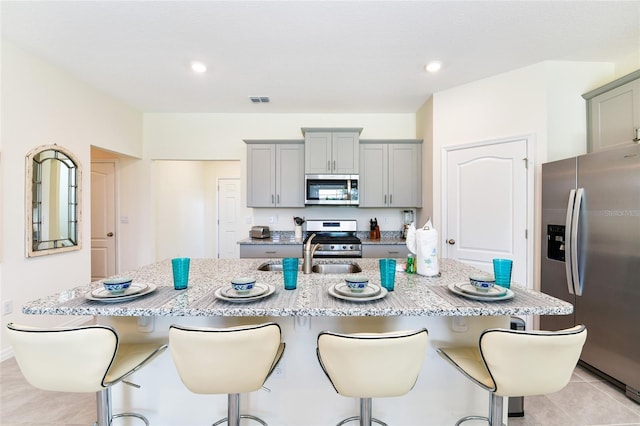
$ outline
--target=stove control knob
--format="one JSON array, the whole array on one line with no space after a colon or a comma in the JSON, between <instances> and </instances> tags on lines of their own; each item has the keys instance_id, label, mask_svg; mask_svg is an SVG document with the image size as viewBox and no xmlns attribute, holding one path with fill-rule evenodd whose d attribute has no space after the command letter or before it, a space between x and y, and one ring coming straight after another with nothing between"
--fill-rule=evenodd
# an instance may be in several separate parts
<instances>
[{"instance_id":1,"label":"stove control knob","mask_svg":"<svg viewBox=\"0 0 640 426\"><path fill-rule=\"evenodd\" d=\"M332 245L330 246L331 250L334 250L336 248L334 247L336 246Z\"/></svg>"}]
</instances>

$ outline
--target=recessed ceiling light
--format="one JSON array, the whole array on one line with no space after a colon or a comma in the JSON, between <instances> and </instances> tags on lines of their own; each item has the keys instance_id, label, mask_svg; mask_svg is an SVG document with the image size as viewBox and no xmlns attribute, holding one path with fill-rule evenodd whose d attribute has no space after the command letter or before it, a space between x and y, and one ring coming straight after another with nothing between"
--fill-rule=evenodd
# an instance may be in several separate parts
<instances>
[{"instance_id":1,"label":"recessed ceiling light","mask_svg":"<svg viewBox=\"0 0 640 426\"><path fill-rule=\"evenodd\" d=\"M441 63L437 61L432 61L425 66L425 70L432 73L437 72L441 67Z\"/></svg>"},{"instance_id":2,"label":"recessed ceiling light","mask_svg":"<svg viewBox=\"0 0 640 426\"><path fill-rule=\"evenodd\" d=\"M198 73L202 73L206 72L207 68L206 65L201 62L199 62L195 61L191 63L191 67L193 71Z\"/></svg>"}]
</instances>

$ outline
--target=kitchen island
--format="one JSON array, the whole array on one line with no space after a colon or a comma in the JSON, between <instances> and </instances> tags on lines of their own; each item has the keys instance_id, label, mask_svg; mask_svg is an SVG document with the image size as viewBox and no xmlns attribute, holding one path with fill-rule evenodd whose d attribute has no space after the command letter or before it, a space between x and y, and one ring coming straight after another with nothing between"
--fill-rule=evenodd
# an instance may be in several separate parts
<instances>
[{"instance_id":1,"label":"kitchen island","mask_svg":"<svg viewBox=\"0 0 640 426\"><path fill-rule=\"evenodd\" d=\"M126 340L166 340L170 324L222 326L271 321L281 324L287 348L278 371L265 384L272 392L257 392L244 396L242 410L261 417L272 425L329 425L358 412L358 401L337 395L319 367L315 353L315 342L319 331L363 332L384 331L424 327L429 330L430 347L419 379L413 391L404 397L374 400L374 416L394 425L451 425L462 415L487 412L487 394L462 377L437 356L433 348L444 345L475 344L481 331L491 327L508 327L510 315L559 315L572 313L572 305L546 295L514 285L515 297L511 300L488 302L470 300L449 292L448 284L465 282L476 269L453 260L441 259L441 276L432 278L397 272L395 290L382 299L368 302L354 302L337 299L327 293L328 287L345 279L341 274L299 274L297 290L285 291L282 286L282 273L256 270L264 263L278 263L278 260L260 259L219 260L215 259L192 259L188 290L173 290L170 260L146 266L127 273L136 282L155 285L157 290L143 297L117 303L86 300L85 295L102 284L98 283L85 284L26 304L22 311L27 314L82 315L95 317L98 322L114 325ZM155 425L174 425L209 424L225 415L227 397L190 394L181 384L168 352L134 375L133 381L143 386L141 392L118 384L114 390L114 408L143 412ZM275 286L276 290L271 296L249 303L235 303L217 299L213 294L220 286L228 286L231 277L255 276L258 282ZM378 259L349 259L362 267L362 273L374 283L379 282ZM313 263L346 262L323 259Z\"/></svg>"}]
</instances>

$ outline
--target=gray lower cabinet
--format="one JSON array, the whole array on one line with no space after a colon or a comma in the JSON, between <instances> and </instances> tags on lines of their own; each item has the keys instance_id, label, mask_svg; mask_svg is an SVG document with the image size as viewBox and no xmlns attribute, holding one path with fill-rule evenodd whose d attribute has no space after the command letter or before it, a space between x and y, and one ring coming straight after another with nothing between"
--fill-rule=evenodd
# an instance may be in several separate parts
<instances>
[{"instance_id":1,"label":"gray lower cabinet","mask_svg":"<svg viewBox=\"0 0 640 426\"><path fill-rule=\"evenodd\" d=\"M253 141L246 140L247 146L247 207L304 207L304 146L303 141L299 141L272 143L265 141Z\"/></svg>"},{"instance_id":2,"label":"gray lower cabinet","mask_svg":"<svg viewBox=\"0 0 640 426\"><path fill-rule=\"evenodd\" d=\"M295 244L287 245L265 244L240 244L240 258L274 258L297 257L302 257L303 251L302 244L297 245Z\"/></svg>"},{"instance_id":3,"label":"gray lower cabinet","mask_svg":"<svg viewBox=\"0 0 640 426\"><path fill-rule=\"evenodd\" d=\"M365 258L406 258L410 252L406 245L398 244L362 244L362 256Z\"/></svg>"},{"instance_id":4,"label":"gray lower cabinet","mask_svg":"<svg viewBox=\"0 0 640 426\"><path fill-rule=\"evenodd\" d=\"M588 151L593 152L640 142L640 70L599 88L582 96L587 100L588 130Z\"/></svg>"},{"instance_id":5,"label":"gray lower cabinet","mask_svg":"<svg viewBox=\"0 0 640 426\"><path fill-rule=\"evenodd\" d=\"M366 141L362 140L360 144L360 176L359 189L360 207L414 207L418 208L422 207L422 140L384 143L379 141Z\"/></svg>"}]
</instances>

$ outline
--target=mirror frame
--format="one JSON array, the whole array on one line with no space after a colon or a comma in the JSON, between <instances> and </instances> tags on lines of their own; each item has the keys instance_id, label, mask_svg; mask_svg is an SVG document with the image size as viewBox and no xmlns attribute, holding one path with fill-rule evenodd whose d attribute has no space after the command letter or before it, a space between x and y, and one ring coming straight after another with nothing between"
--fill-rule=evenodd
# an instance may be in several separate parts
<instances>
[{"instance_id":1,"label":"mirror frame","mask_svg":"<svg viewBox=\"0 0 640 426\"><path fill-rule=\"evenodd\" d=\"M25 206L26 216L25 230L26 232L26 257L32 257L41 256L71 251L80 250L82 246L82 231L81 227L82 211L81 205L82 195L82 167L76 156L71 152L63 147L54 144L52 145L42 145L28 152L26 156ZM75 185L71 184L68 186L75 186L75 199L69 200L68 206L72 208L75 206L75 226L76 228L75 239L71 238L56 240L52 241L54 247L50 248L39 248L35 247L42 241L39 241L39 235L34 225L34 214L37 210L34 206L34 193L36 190L35 185L42 184L34 181L36 160L38 155L49 150L54 152L54 157L57 158L58 153L66 157L65 162L69 161L74 164L71 168L75 169ZM69 242L72 244L62 246L63 242Z\"/></svg>"}]
</instances>

